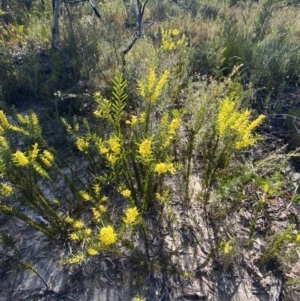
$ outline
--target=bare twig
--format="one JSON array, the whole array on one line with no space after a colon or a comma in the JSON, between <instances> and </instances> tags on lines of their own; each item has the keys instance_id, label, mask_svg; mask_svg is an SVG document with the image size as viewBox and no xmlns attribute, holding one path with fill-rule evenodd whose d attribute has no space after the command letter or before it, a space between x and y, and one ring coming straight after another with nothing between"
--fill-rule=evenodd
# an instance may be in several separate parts
<instances>
[{"instance_id":1,"label":"bare twig","mask_svg":"<svg viewBox=\"0 0 300 301\"><path fill-rule=\"evenodd\" d=\"M145 10L145 8L149 0L146 0L143 5L140 1L141 0L137 0L138 14L137 18L137 22L138 28L132 41L126 49L122 51L123 55L125 56L132 48L139 38L141 38L143 34L142 27L142 22Z\"/></svg>"}]
</instances>

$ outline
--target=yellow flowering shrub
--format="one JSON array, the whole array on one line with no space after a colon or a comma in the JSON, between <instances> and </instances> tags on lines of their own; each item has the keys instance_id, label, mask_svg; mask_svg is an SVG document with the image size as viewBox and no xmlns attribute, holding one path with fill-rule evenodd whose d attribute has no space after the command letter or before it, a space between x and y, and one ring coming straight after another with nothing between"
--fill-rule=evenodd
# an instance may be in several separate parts
<instances>
[{"instance_id":1,"label":"yellow flowering shrub","mask_svg":"<svg viewBox=\"0 0 300 301\"><path fill-rule=\"evenodd\" d=\"M181 37L179 37L180 33L181 32L177 29L161 29L161 37L162 35L161 47L163 50L170 51L174 50L183 46L186 46L186 37L183 33Z\"/></svg>"},{"instance_id":2,"label":"yellow flowering shrub","mask_svg":"<svg viewBox=\"0 0 300 301\"><path fill-rule=\"evenodd\" d=\"M250 122L250 111L246 109L242 112L239 112L236 108L236 103L229 98L225 98L222 102L219 109L216 124L217 133L221 137L228 135L235 139L235 148L238 149L244 148L253 145L258 139L258 137L254 137L252 133L255 128L262 122L265 117L264 115L259 115L254 121Z\"/></svg>"}]
</instances>

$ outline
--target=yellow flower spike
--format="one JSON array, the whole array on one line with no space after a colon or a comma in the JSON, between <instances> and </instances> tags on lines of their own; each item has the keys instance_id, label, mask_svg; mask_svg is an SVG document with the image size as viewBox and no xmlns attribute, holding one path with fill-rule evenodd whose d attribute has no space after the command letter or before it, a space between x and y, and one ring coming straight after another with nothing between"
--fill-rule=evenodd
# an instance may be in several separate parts
<instances>
[{"instance_id":1,"label":"yellow flower spike","mask_svg":"<svg viewBox=\"0 0 300 301\"><path fill-rule=\"evenodd\" d=\"M146 86L142 81L138 81L137 84L137 91L139 95L145 98L146 96Z\"/></svg>"},{"instance_id":2,"label":"yellow flower spike","mask_svg":"<svg viewBox=\"0 0 300 301\"><path fill-rule=\"evenodd\" d=\"M129 198L131 195L131 191L127 189L126 189L122 191L121 192L121 193L124 197Z\"/></svg>"},{"instance_id":3,"label":"yellow flower spike","mask_svg":"<svg viewBox=\"0 0 300 301\"><path fill-rule=\"evenodd\" d=\"M9 145L6 139L4 138L6 137L0 136L0 147L3 149L8 149L9 147Z\"/></svg>"},{"instance_id":4,"label":"yellow flower spike","mask_svg":"<svg viewBox=\"0 0 300 301\"><path fill-rule=\"evenodd\" d=\"M125 213L125 217L123 219L124 223L127 225L131 224L135 222L139 214L137 207L135 207L127 209Z\"/></svg>"},{"instance_id":5,"label":"yellow flower spike","mask_svg":"<svg viewBox=\"0 0 300 301\"><path fill-rule=\"evenodd\" d=\"M53 154L46 150L44 150L43 153L43 155L48 161L53 162L54 158Z\"/></svg>"},{"instance_id":6,"label":"yellow flower spike","mask_svg":"<svg viewBox=\"0 0 300 301\"><path fill-rule=\"evenodd\" d=\"M19 151L17 151L17 152L13 154L13 162L17 165L21 166L25 166L29 164L29 160L28 159L23 152Z\"/></svg>"},{"instance_id":7,"label":"yellow flower spike","mask_svg":"<svg viewBox=\"0 0 300 301\"><path fill-rule=\"evenodd\" d=\"M163 174L167 173L168 169L168 165L165 163L159 163L155 166L155 170L154 168L155 172L157 172L159 174Z\"/></svg>"},{"instance_id":8,"label":"yellow flower spike","mask_svg":"<svg viewBox=\"0 0 300 301\"><path fill-rule=\"evenodd\" d=\"M152 154L151 145L152 141L149 139L145 139L144 142L143 140L139 146L139 154L145 159L150 158L148 157Z\"/></svg>"},{"instance_id":9,"label":"yellow flower spike","mask_svg":"<svg viewBox=\"0 0 300 301\"><path fill-rule=\"evenodd\" d=\"M150 71L148 78L148 88L147 86L148 90L147 88L148 92L150 92L151 93L154 87L156 81L156 77L155 68L151 68Z\"/></svg>"},{"instance_id":10,"label":"yellow flower spike","mask_svg":"<svg viewBox=\"0 0 300 301\"><path fill-rule=\"evenodd\" d=\"M299 243L300 243L300 234L297 234L296 238L296 242Z\"/></svg>"},{"instance_id":11,"label":"yellow flower spike","mask_svg":"<svg viewBox=\"0 0 300 301\"><path fill-rule=\"evenodd\" d=\"M94 218L98 223L101 219L101 214L96 208L92 208L93 216L94 214Z\"/></svg>"},{"instance_id":12,"label":"yellow flower spike","mask_svg":"<svg viewBox=\"0 0 300 301\"><path fill-rule=\"evenodd\" d=\"M179 118L175 118L171 121L169 132L171 134L175 134L176 131L179 127L181 123L181 119Z\"/></svg>"},{"instance_id":13,"label":"yellow flower spike","mask_svg":"<svg viewBox=\"0 0 300 301\"><path fill-rule=\"evenodd\" d=\"M99 184L94 184L92 187L95 194L100 194L101 188Z\"/></svg>"},{"instance_id":14,"label":"yellow flower spike","mask_svg":"<svg viewBox=\"0 0 300 301\"><path fill-rule=\"evenodd\" d=\"M99 205L99 209L100 213L105 213L107 210L105 206L103 205Z\"/></svg>"},{"instance_id":15,"label":"yellow flower spike","mask_svg":"<svg viewBox=\"0 0 300 301\"><path fill-rule=\"evenodd\" d=\"M259 115L258 118L251 122L249 126L246 128L246 132L247 131L251 132L253 130L264 120L266 116L264 115Z\"/></svg>"},{"instance_id":16,"label":"yellow flower spike","mask_svg":"<svg viewBox=\"0 0 300 301\"><path fill-rule=\"evenodd\" d=\"M33 161L37 158L39 150L38 147L38 143L36 143L31 147L33 147L33 151L32 149L30 156Z\"/></svg>"},{"instance_id":17,"label":"yellow flower spike","mask_svg":"<svg viewBox=\"0 0 300 301\"><path fill-rule=\"evenodd\" d=\"M170 72L168 71L170 70L165 70L162 76L156 86L154 92L150 97L150 102L153 103L156 101L161 94L161 92L163 88L166 84L168 80Z\"/></svg>"},{"instance_id":18,"label":"yellow flower spike","mask_svg":"<svg viewBox=\"0 0 300 301\"><path fill-rule=\"evenodd\" d=\"M31 121L34 126L35 124L35 126L39 124L39 121L37 115L35 113L31 113L30 118Z\"/></svg>"},{"instance_id":19,"label":"yellow flower spike","mask_svg":"<svg viewBox=\"0 0 300 301\"><path fill-rule=\"evenodd\" d=\"M87 252L89 254L87 255L94 256L98 255L98 251L92 248L89 248Z\"/></svg>"},{"instance_id":20,"label":"yellow flower spike","mask_svg":"<svg viewBox=\"0 0 300 301\"><path fill-rule=\"evenodd\" d=\"M107 227L103 227L100 231L99 238L101 242L105 245L110 245L115 243L117 239L117 235L114 231L113 227L111 226L105 226Z\"/></svg>"},{"instance_id":21,"label":"yellow flower spike","mask_svg":"<svg viewBox=\"0 0 300 301\"><path fill-rule=\"evenodd\" d=\"M228 98L225 98L222 103L219 110L217 120L217 128L219 136L223 136L228 128L228 124L227 121L228 119L235 107L235 103Z\"/></svg>"},{"instance_id":22,"label":"yellow flower spike","mask_svg":"<svg viewBox=\"0 0 300 301\"><path fill-rule=\"evenodd\" d=\"M161 127L163 128L167 128L169 125L169 114L167 113L165 113L162 118L161 121Z\"/></svg>"},{"instance_id":23,"label":"yellow flower spike","mask_svg":"<svg viewBox=\"0 0 300 301\"><path fill-rule=\"evenodd\" d=\"M3 110L0 110L0 122L3 128L5 129L9 129L11 126L7 119L6 115L4 114Z\"/></svg>"},{"instance_id":24,"label":"yellow flower spike","mask_svg":"<svg viewBox=\"0 0 300 301\"><path fill-rule=\"evenodd\" d=\"M239 114L240 115L234 124L230 129L237 130L240 135L243 135L247 126L249 119L251 111L247 109L245 111Z\"/></svg>"},{"instance_id":25,"label":"yellow flower spike","mask_svg":"<svg viewBox=\"0 0 300 301\"><path fill-rule=\"evenodd\" d=\"M92 199L90 195L86 192L85 191L81 191L79 192L82 198L86 201L90 201Z\"/></svg>"},{"instance_id":26,"label":"yellow flower spike","mask_svg":"<svg viewBox=\"0 0 300 301\"><path fill-rule=\"evenodd\" d=\"M70 224L74 222L74 219L69 216L66 216L65 219L66 222Z\"/></svg>"}]
</instances>

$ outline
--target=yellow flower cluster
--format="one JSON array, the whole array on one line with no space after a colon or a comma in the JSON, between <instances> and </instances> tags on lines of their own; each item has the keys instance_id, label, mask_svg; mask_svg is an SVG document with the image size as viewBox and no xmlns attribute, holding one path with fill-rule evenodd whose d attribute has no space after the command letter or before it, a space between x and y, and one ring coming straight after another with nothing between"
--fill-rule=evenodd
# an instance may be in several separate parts
<instances>
[{"instance_id":1,"label":"yellow flower cluster","mask_svg":"<svg viewBox=\"0 0 300 301\"><path fill-rule=\"evenodd\" d=\"M86 201L90 201L92 198L88 192L84 191L81 191L79 192L82 198Z\"/></svg>"},{"instance_id":2,"label":"yellow flower cluster","mask_svg":"<svg viewBox=\"0 0 300 301\"><path fill-rule=\"evenodd\" d=\"M134 126L136 125L138 121L138 117L136 115L132 115L131 118L131 120L126 120L126 122L125 123L129 125Z\"/></svg>"},{"instance_id":3,"label":"yellow flower cluster","mask_svg":"<svg viewBox=\"0 0 300 301\"><path fill-rule=\"evenodd\" d=\"M100 222L101 220L101 213L98 209L93 207L94 208L91 208L93 213L94 219L95 221Z\"/></svg>"},{"instance_id":4,"label":"yellow flower cluster","mask_svg":"<svg viewBox=\"0 0 300 301\"><path fill-rule=\"evenodd\" d=\"M109 139L109 140L105 142L101 141L98 142L98 149L100 154L105 156L108 162L109 162L113 165L115 164L120 156L122 149L122 145L120 139L116 136L114 136Z\"/></svg>"},{"instance_id":5,"label":"yellow flower cluster","mask_svg":"<svg viewBox=\"0 0 300 301\"><path fill-rule=\"evenodd\" d=\"M145 113L143 113L139 116L141 117L139 117L135 115L131 115L131 120L126 120L126 122L124 122L128 125L134 126L138 123L142 123L141 124L145 122Z\"/></svg>"},{"instance_id":6,"label":"yellow flower cluster","mask_svg":"<svg viewBox=\"0 0 300 301\"><path fill-rule=\"evenodd\" d=\"M225 254L229 254L232 250L233 248L231 244L229 243L231 242L227 242L223 241L221 245L223 249L223 251Z\"/></svg>"},{"instance_id":7,"label":"yellow flower cluster","mask_svg":"<svg viewBox=\"0 0 300 301\"><path fill-rule=\"evenodd\" d=\"M99 238L101 242L105 245L110 245L115 243L117 239L117 235L114 231L113 227L111 226L105 226L107 227L103 227L100 231Z\"/></svg>"},{"instance_id":8,"label":"yellow flower cluster","mask_svg":"<svg viewBox=\"0 0 300 301\"><path fill-rule=\"evenodd\" d=\"M74 241L79 240L79 237L77 233L71 233L70 235L70 239Z\"/></svg>"},{"instance_id":9,"label":"yellow flower cluster","mask_svg":"<svg viewBox=\"0 0 300 301\"><path fill-rule=\"evenodd\" d=\"M98 251L92 248L89 248L87 252L89 254L87 255L94 256L98 255Z\"/></svg>"},{"instance_id":10,"label":"yellow flower cluster","mask_svg":"<svg viewBox=\"0 0 300 301\"><path fill-rule=\"evenodd\" d=\"M175 169L173 163L160 163L156 164L156 165L154 169L156 173L157 172L159 174L164 174L168 172L172 173L173 174L175 173Z\"/></svg>"},{"instance_id":11,"label":"yellow flower cluster","mask_svg":"<svg viewBox=\"0 0 300 301\"><path fill-rule=\"evenodd\" d=\"M66 216L65 218L65 222L70 224L74 222L74 219L69 216Z\"/></svg>"},{"instance_id":12,"label":"yellow flower cluster","mask_svg":"<svg viewBox=\"0 0 300 301\"><path fill-rule=\"evenodd\" d=\"M181 122L181 118L180 117L176 117L171 120L171 123L169 120L169 114L167 113L162 117L161 122L161 127L162 131L161 132L163 144L162 143L162 148L164 148L168 147L175 138L176 136L176 132L180 126Z\"/></svg>"},{"instance_id":13,"label":"yellow flower cluster","mask_svg":"<svg viewBox=\"0 0 300 301\"><path fill-rule=\"evenodd\" d=\"M127 225L131 224L135 222L139 214L137 207L132 207L134 208L130 208L126 210L124 219L123 220L126 225Z\"/></svg>"},{"instance_id":14,"label":"yellow flower cluster","mask_svg":"<svg viewBox=\"0 0 300 301\"><path fill-rule=\"evenodd\" d=\"M77 137L75 143L79 151L86 153L88 152L89 144L89 142L83 138L81 137Z\"/></svg>"},{"instance_id":15,"label":"yellow flower cluster","mask_svg":"<svg viewBox=\"0 0 300 301\"><path fill-rule=\"evenodd\" d=\"M73 222L73 226L75 229L79 229L83 228L84 224L82 220L77 220Z\"/></svg>"},{"instance_id":16,"label":"yellow flower cluster","mask_svg":"<svg viewBox=\"0 0 300 301\"><path fill-rule=\"evenodd\" d=\"M236 137L235 144L235 148L238 149L244 148L253 145L258 139L252 135L252 131L262 122L265 117L264 115L259 115L254 121L250 122L250 116L251 112L248 110L241 112L235 109L236 103L228 98L225 98L220 106L217 118L216 124L217 132L220 137L224 136L228 134L234 134Z\"/></svg>"},{"instance_id":17,"label":"yellow flower cluster","mask_svg":"<svg viewBox=\"0 0 300 301\"><path fill-rule=\"evenodd\" d=\"M110 138L108 142L108 143L110 147L110 148L114 154L115 156L119 155L121 151L121 147L120 140L118 137L114 136L115 137Z\"/></svg>"},{"instance_id":18,"label":"yellow flower cluster","mask_svg":"<svg viewBox=\"0 0 300 301\"><path fill-rule=\"evenodd\" d=\"M2 183L0 187L0 194L7 197L12 195L13 191L13 188L9 185L5 183Z\"/></svg>"},{"instance_id":19,"label":"yellow flower cluster","mask_svg":"<svg viewBox=\"0 0 300 301\"><path fill-rule=\"evenodd\" d=\"M5 129L12 130L12 131L21 132L26 135L29 135L29 133L23 129L14 125L13 125L9 123L5 114L3 110L0 110L0 134L4 133Z\"/></svg>"},{"instance_id":20,"label":"yellow flower cluster","mask_svg":"<svg viewBox=\"0 0 300 301\"><path fill-rule=\"evenodd\" d=\"M149 159L152 153L151 146L152 141L150 139L146 139L140 143L139 148L139 153L143 159L147 160L148 159Z\"/></svg>"},{"instance_id":21,"label":"yellow flower cluster","mask_svg":"<svg viewBox=\"0 0 300 301\"><path fill-rule=\"evenodd\" d=\"M180 33L178 29L168 30L161 29L162 40L162 44L161 48L164 50L171 51L182 46L186 46L186 36L183 34L180 39L178 37Z\"/></svg>"},{"instance_id":22,"label":"yellow flower cluster","mask_svg":"<svg viewBox=\"0 0 300 301\"><path fill-rule=\"evenodd\" d=\"M54 158L53 154L46 150L44 150L42 155L40 157L44 164L49 167L51 166L54 160Z\"/></svg>"},{"instance_id":23,"label":"yellow flower cluster","mask_svg":"<svg viewBox=\"0 0 300 301\"><path fill-rule=\"evenodd\" d=\"M296 242L299 243L300 243L300 234L297 234L296 238Z\"/></svg>"},{"instance_id":24,"label":"yellow flower cluster","mask_svg":"<svg viewBox=\"0 0 300 301\"><path fill-rule=\"evenodd\" d=\"M131 195L131 191L128 189L124 189L126 190L121 191L121 193L124 197L129 198Z\"/></svg>"},{"instance_id":25,"label":"yellow flower cluster","mask_svg":"<svg viewBox=\"0 0 300 301\"><path fill-rule=\"evenodd\" d=\"M138 81L138 86L137 90L140 96L144 97L145 98L151 103L155 103L161 94L162 90L166 84L169 78L169 74L170 74L169 70L165 70L163 74L159 80L157 82L156 76L155 69L151 68L148 77L148 81L147 83L140 81Z\"/></svg>"},{"instance_id":26,"label":"yellow flower cluster","mask_svg":"<svg viewBox=\"0 0 300 301\"><path fill-rule=\"evenodd\" d=\"M25 166L29 164L29 160L28 159L24 153L20 151L16 151L13 155L12 158L14 163L17 165L21 166Z\"/></svg>"},{"instance_id":27,"label":"yellow flower cluster","mask_svg":"<svg viewBox=\"0 0 300 301\"><path fill-rule=\"evenodd\" d=\"M169 198L171 192L170 188L168 188L164 190L163 193L164 194L158 193L157 192L155 196L157 200L163 203L167 201Z\"/></svg>"},{"instance_id":28,"label":"yellow flower cluster","mask_svg":"<svg viewBox=\"0 0 300 301\"><path fill-rule=\"evenodd\" d=\"M86 228L84 231L84 234L89 235L87 236L91 235L92 231L90 228Z\"/></svg>"},{"instance_id":29,"label":"yellow flower cluster","mask_svg":"<svg viewBox=\"0 0 300 301\"><path fill-rule=\"evenodd\" d=\"M100 92L96 92L95 94L94 92L94 97L96 101L99 105L99 107L94 111L94 115L99 118L109 118L110 114L110 112L111 104L109 100L103 98Z\"/></svg>"}]
</instances>

